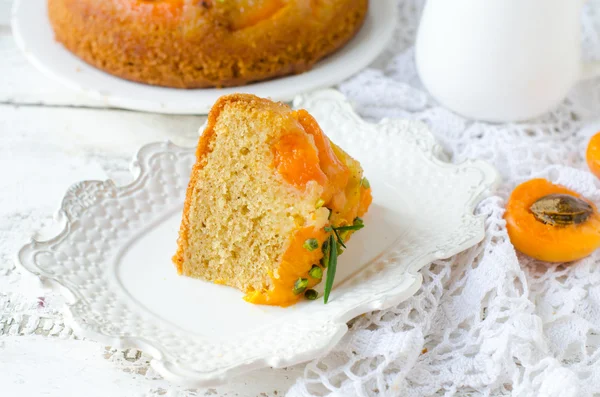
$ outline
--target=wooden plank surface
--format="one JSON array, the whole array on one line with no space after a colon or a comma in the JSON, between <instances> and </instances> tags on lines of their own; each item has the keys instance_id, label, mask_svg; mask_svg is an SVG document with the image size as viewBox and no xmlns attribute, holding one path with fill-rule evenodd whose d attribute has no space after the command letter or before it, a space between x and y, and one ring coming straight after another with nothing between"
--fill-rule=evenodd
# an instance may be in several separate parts
<instances>
[{"instance_id":1,"label":"wooden plank surface","mask_svg":"<svg viewBox=\"0 0 600 397\"><path fill-rule=\"evenodd\" d=\"M48 78L30 64L22 54L14 41L8 25L0 25L0 103L7 104L28 104L58 106L106 107L104 103L87 98L82 94L73 91Z\"/></svg>"}]
</instances>

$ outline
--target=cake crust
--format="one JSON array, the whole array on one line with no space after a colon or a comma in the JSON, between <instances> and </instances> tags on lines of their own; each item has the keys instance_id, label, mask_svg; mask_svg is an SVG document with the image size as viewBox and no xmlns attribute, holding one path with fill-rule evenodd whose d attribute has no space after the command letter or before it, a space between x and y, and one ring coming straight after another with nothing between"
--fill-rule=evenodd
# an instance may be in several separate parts
<instances>
[{"instance_id":1,"label":"cake crust","mask_svg":"<svg viewBox=\"0 0 600 397\"><path fill-rule=\"evenodd\" d=\"M240 15L232 14L227 7L239 0L220 1L216 0L105 0L48 0L48 14L57 41L86 62L109 73L128 80L154 85L179 88L195 88L236 86L253 82L306 71L320 59L338 49L353 37L363 23L368 7L368 0L263 0L272 5L259 17L241 19Z\"/></svg>"}]
</instances>

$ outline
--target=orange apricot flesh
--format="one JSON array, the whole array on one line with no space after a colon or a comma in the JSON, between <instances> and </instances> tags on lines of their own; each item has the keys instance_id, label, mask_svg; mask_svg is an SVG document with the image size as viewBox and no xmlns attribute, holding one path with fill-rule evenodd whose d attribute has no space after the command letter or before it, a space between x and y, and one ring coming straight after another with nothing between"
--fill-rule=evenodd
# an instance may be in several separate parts
<instances>
[{"instance_id":1,"label":"orange apricot flesh","mask_svg":"<svg viewBox=\"0 0 600 397\"><path fill-rule=\"evenodd\" d=\"M584 258L600 247L600 217L595 205L575 192L563 186L554 184L544 179L533 179L516 187L509 198L504 217L506 221L508 234L512 243L517 250L533 258L548 262L569 262ZM536 219L530 208L536 200L551 194L565 194L580 198L592 206L593 212L587 220L581 223L564 226L558 226L544 223Z\"/></svg>"},{"instance_id":2,"label":"orange apricot flesh","mask_svg":"<svg viewBox=\"0 0 600 397\"><path fill-rule=\"evenodd\" d=\"M355 167L359 167L358 163L333 144L323 132L315 119L306 110L299 110L293 113L301 131L292 128L271 146L273 157L273 166L286 182L302 191L310 181L315 181L324 188L320 198L322 205L334 211L328 222L337 226L352 224L355 218L365 215L372 201L371 188L361 183L362 174ZM270 275L271 285L268 291L248 291L244 299L249 302L257 304L288 306L299 300L304 294L293 294L294 284L299 278L309 279L307 288L311 288L321 281L310 277L309 272L313 265L318 265L323 255L321 247L330 234L322 228L305 227L296 230L275 274ZM318 249L309 252L303 244L312 237L318 241ZM348 240L353 232L344 234L344 241Z\"/></svg>"},{"instance_id":3,"label":"orange apricot flesh","mask_svg":"<svg viewBox=\"0 0 600 397\"><path fill-rule=\"evenodd\" d=\"M280 138L272 147L274 159L273 165L281 176L290 184L302 190L310 180L314 180L322 186L327 185L328 179L319 166L319 154L314 146L309 140L307 135L296 133L288 133Z\"/></svg>"},{"instance_id":4,"label":"orange apricot flesh","mask_svg":"<svg viewBox=\"0 0 600 397\"><path fill-rule=\"evenodd\" d=\"M588 166L590 170L596 177L600 178L600 132L592 137L588 145L586 154L586 158Z\"/></svg>"}]
</instances>

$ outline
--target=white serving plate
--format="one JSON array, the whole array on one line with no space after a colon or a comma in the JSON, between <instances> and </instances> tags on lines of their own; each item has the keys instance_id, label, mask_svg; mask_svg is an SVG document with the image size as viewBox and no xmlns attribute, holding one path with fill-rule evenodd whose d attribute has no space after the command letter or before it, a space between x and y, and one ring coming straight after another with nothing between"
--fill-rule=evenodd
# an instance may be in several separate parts
<instances>
[{"instance_id":1,"label":"white serving plate","mask_svg":"<svg viewBox=\"0 0 600 397\"><path fill-rule=\"evenodd\" d=\"M41 71L70 88L81 92L110 106L141 111L175 114L206 114L219 96L236 92L246 92L280 101L291 101L296 95L337 84L370 64L383 50L391 38L394 30L397 12L395 0L375 0L370 2L368 14L360 31L345 47L315 65L313 69L305 73L239 87L219 89L194 89L190 90L159 87L132 82L113 76L93 67L76 57L54 40L54 35L47 16L47 0L15 0L12 12L12 29L16 42L29 61Z\"/></svg>"},{"instance_id":2,"label":"white serving plate","mask_svg":"<svg viewBox=\"0 0 600 397\"><path fill-rule=\"evenodd\" d=\"M194 149L178 147L170 143L155 143L141 148L134 163L136 178L130 185L117 187L110 181L83 181L68 190L50 232L39 233L18 252L18 264L38 277L43 285L64 294L68 301L65 311L68 322L80 335L115 346L140 348L153 356L152 365L168 380L193 385L217 384L246 371L266 366L283 367L310 360L329 351L347 331L346 322L359 314L392 306L410 297L422 285L419 269L436 259L449 257L478 243L484 236L484 219L473 214L474 206L495 185L496 173L491 166L477 160L453 166L436 158L440 150L426 126L420 122L387 120L374 124L363 122L339 92L327 90L296 98L294 106L309 109L332 140L361 162L373 188L374 202L365 219L366 228L355 234L339 261L335 284L328 305L321 300L303 301L289 308L252 305L242 300L243 293L231 288L177 275L170 259L174 253L183 200L194 156Z\"/></svg>"}]
</instances>

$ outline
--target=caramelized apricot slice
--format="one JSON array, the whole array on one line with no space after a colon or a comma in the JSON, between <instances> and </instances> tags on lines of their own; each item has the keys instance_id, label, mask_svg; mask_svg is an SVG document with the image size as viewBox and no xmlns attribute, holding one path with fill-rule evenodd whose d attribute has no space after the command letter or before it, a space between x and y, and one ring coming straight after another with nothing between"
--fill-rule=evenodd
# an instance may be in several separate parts
<instances>
[{"instance_id":1,"label":"caramelized apricot slice","mask_svg":"<svg viewBox=\"0 0 600 397\"><path fill-rule=\"evenodd\" d=\"M554 184L544 179L533 179L516 187L509 198L506 209L505 218L510 239L515 248L524 254L543 261L552 262L567 262L584 258L600 247L600 218L596 206L591 202L563 186ZM582 210L590 212L584 218L580 214Z\"/></svg>"},{"instance_id":2,"label":"caramelized apricot slice","mask_svg":"<svg viewBox=\"0 0 600 397\"><path fill-rule=\"evenodd\" d=\"M600 178L600 132L592 137L588 145L586 154L586 158L588 166L590 170L596 177Z\"/></svg>"},{"instance_id":3,"label":"caramelized apricot slice","mask_svg":"<svg viewBox=\"0 0 600 397\"><path fill-rule=\"evenodd\" d=\"M272 147L272 151L274 156L274 166L282 177L289 183L297 188L304 189L309 181L314 180L322 186L327 186L328 179L319 166L319 154L316 147L309 140L307 135L296 133L290 133L282 136Z\"/></svg>"},{"instance_id":4,"label":"caramelized apricot slice","mask_svg":"<svg viewBox=\"0 0 600 397\"><path fill-rule=\"evenodd\" d=\"M228 7L229 17L233 30L241 30L255 25L270 18L285 6L285 3L281 0L228 0L224 1L217 1L217 5Z\"/></svg>"},{"instance_id":5,"label":"caramelized apricot slice","mask_svg":"<svg viewBox=\"0 0 600 397\"><path fill-rule=\"evenodd\" d=\"M350 171L345 163L343 163L340 155L336 154L331 143L320 127L316 120L305 109L301 109L294 112L294 115L302 126L305 132L313 136L315 144L319 152L319 157L320 167L327 176L329 181L322 198L327 202L329 202L334 193L344 188L348 183L350 176ZM344 153L340 151L340 154Z\"/></svg>"}]
</instances>

